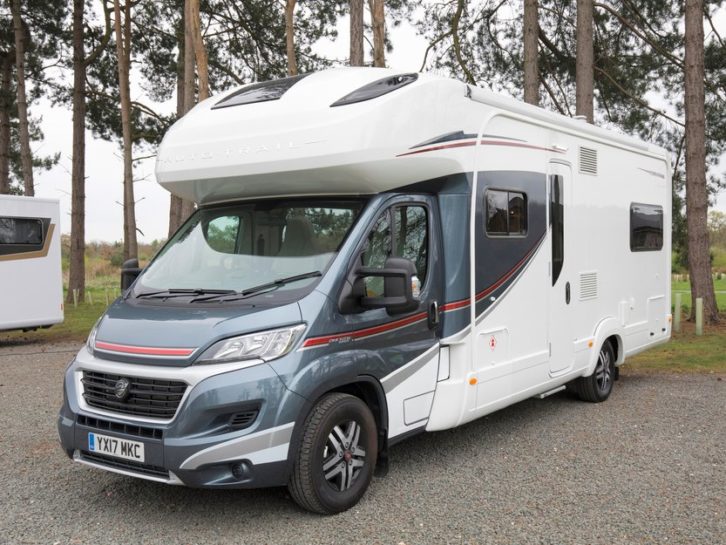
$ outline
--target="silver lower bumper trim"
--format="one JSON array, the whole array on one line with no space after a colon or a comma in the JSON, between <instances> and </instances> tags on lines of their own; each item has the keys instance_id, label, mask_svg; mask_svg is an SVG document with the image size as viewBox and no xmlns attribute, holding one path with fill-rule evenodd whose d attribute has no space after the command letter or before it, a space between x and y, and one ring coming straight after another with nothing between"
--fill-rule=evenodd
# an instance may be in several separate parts
<instances>
[{"instance_id":1,"label":"silver lower bumper trim","mask_svg":"<svg viewBox=\"0 0 726 545\"><path fill-rule=\"evenodd\" d=\"M179 485L183 486L184 484L173 472L169 471L169 478L158 477L141 473L105 465L85 459L79 450L75 450L73 454L73 460L78 463L106 471L137 478L172 485Z\"/></svg>"}]
</instances>

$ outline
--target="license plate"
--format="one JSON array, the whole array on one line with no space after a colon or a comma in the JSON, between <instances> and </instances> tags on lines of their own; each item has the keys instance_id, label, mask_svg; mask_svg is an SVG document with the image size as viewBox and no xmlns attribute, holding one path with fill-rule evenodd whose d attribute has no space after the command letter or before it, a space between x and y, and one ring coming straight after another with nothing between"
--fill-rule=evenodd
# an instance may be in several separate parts
<instances>
[{"instance_id":1,"label":"license plate","mask_svg":"<svg viewBox=\"0 0 726 545\"><path fill-rule=\"evenodd\" d=\"M140 442L127 440L89 432L88 435L88 441L89 451L96 453L103 454L115 457L141 462L145 462L144 453L144 444Z\"/></svg>"}]
</instances>

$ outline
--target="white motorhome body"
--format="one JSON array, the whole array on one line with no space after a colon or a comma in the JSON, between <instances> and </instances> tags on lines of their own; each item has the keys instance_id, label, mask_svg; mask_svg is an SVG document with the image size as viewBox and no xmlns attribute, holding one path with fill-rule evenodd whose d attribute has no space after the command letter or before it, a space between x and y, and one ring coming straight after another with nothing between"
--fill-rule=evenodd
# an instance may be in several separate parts
<instances>
[{"instance_id":1,"label":"white motorhome body","mask_svg":"<svg viewBox=\"0 0 726 545\"><path fill-rule=\"evenodd\" d=\"M307 509L328 513L350 508L365 491L377 459L382 463L388 445L418 432L452 428L523 399L571 386L583 400L605 401L626 358L670 337L670 165L666 150L451 80L370 68L346 68L246 86L200 103L169 130L157 154L157 180L174 194L200 206L98 324L66 373L66 397L58 427L66 453L79 462L144 478L204 487L289 486L293 497ZM139 424L151 428L127 447L144 447L134 465L122 466L117 453L92 449L94 433L105 437L116 424ZM150 379L177 389L163 407L149 409L125 389ZM111 420L107 427L95 426L96 419Z\"/></svg>"},{"instance_id":2,"label":"white motorhome body","mask_svg":"<svg viewBox=\"0 0 726 545\"><path fill-rule=\"evenodd\" d=\"M487 173L540 172L547 202L552 201L552 181L556 176L562 192L558 202L564 209L562 241L553 240L551 206L546 207L548 229L516 285L508 290L503 302L484 312L477 312L477 273L508 252L504 238L492 256L477 251L477 238L495 239L500 235L480 234L483 209L477 197L467 200L469 253L469 325L440 340L445 356L440 358L437 383L427 429L438 430L458 425L520 400L556 388L577 376L592 373L604 339L613 338L618 366L629 356L670 339L670 259L671 174L669 153L662 148L453 80L420 74L414 83L373 100L333 108L330 104L387 75L385 70L343 68L316 73L299 81L278 100L235 107L224 107L240 90L203 102L169 131L160 149L157 162L157 180L174 194L203 204L258 197L367 194L382 192L461 173L472 173L471 195L478 196ZM658 222L655 244L631 247L638 214L643 204ZM553 280L553 245L559 243L565 256L555 286ZM221 120L212 110L224 106Z\"/></svg>"},{"instance_id":3,"label":"white motorhome body","mask_svg":"<svg viewBox=\"0 0 726 545\"><path fill-rule=\"evenodd\" d=\"M21 329L32 329L49 326L63 321L63 304L59 212L59 201L33 197L0 195L0 330Z\"/></svg>"}]
</instances>

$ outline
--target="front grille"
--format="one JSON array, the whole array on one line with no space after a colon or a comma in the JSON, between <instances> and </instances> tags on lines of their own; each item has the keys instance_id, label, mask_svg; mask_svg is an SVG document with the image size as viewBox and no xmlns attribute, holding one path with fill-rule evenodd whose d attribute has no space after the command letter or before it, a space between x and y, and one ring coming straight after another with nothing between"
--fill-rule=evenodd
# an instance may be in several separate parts
<instances>
[{"instance_id":1,"label":"front grille","mask_svg":"<svg viewBox=\"0 0 726 545\"><path fill-rule=\"evenodd\" d=\"M173 418L188 386L184 382L137 377L129 377L92 371L83 371L83 397L89 406L117 413L145 417L164 419L169 419ZM128 394L122 398L116 397L116 385L122 379L129 381Z\"/></svg>"},{"instance_id":2,"label":"front grille","mask_svg":"<svg viewBox=\"0 0 726 545\"><path fill-rule=\"evenodd\" d=\"M169 472L162 467L145 464L128 460L122 460L113 458L82 450L81 455L84 460L108 467L132 472L140 474L169 479Z\"/></svg>"},{"instance_id":3,"label":"front grille","mask_svg":"<svg viewBox=\"0 0 726 545\"><path fill-rule=\"evenodd\" d=\"M77 418L77 423L84 426L100 430L115 432L137 437L142 438L148 438L161 440L163 437L163 429L140 426L108 421L107 420L79 415Z\"/></svg>"}]
</instances>

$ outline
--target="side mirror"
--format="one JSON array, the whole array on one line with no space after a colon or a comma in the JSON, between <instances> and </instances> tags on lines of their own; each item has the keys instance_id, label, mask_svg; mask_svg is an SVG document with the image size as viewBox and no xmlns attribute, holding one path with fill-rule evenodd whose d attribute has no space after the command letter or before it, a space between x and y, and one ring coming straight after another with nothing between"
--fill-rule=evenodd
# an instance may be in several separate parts
<instances>
[{"instance_id":1,"label":"side mirror","mask_svg":"<svg viewBox=\"0 0 726 545\"><path fill-rule=\"evenodd\" d=\"M142 269L139 266L138 259L133 258L126 261L122 264L121 273L121 291L124 292L129 288L140 274Z\"/></svg>"},{"instance_id":2,"label":"side mirror","mask_svg":"<svg viewBox=\"0 0 726 545\"><path fill-rule=\"evenodd\" d=\"M365 267L359 268L356 272L357 278L376 277L382 277L384 281L384 293L382 297L375 297L363 296L360 300L361 306L365 308L386 308L389 314L398 314L418 309L419 301L413 297L412 278L416 273L416 268L413 262L407 259L398 257L390 257L386 261L383 269Z\"/></svg>"}]
</instances>

